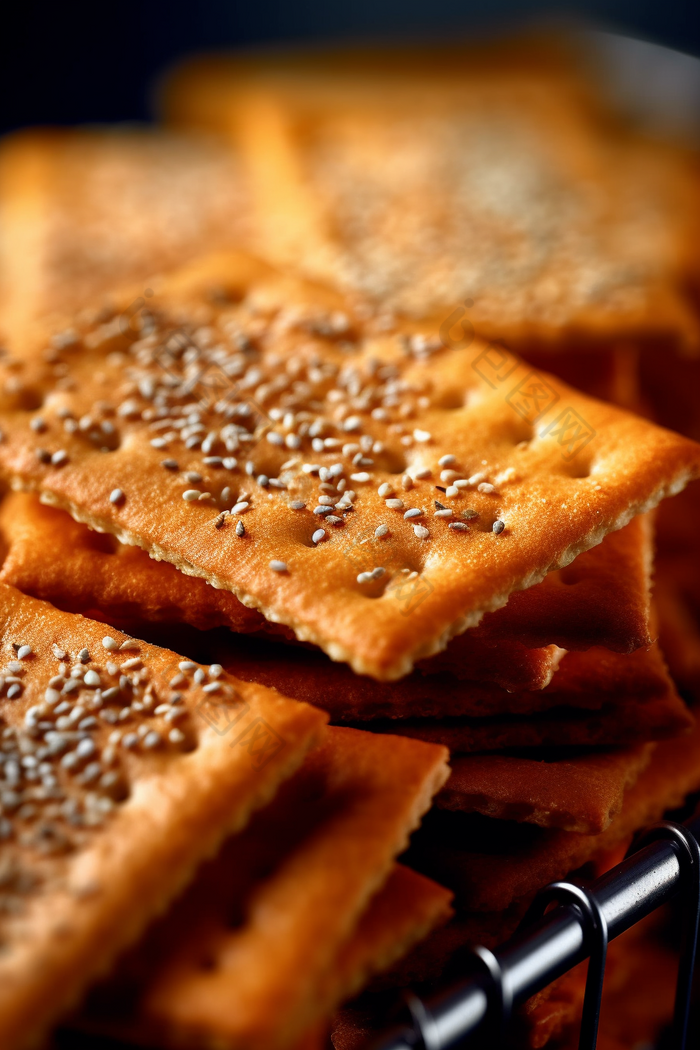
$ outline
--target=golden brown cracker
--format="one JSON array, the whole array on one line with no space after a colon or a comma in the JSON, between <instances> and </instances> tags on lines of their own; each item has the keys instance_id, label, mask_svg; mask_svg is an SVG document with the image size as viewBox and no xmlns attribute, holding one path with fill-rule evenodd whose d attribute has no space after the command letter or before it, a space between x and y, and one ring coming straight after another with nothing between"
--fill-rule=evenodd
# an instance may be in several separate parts
<instances>
[{"instance_id":1,"label":"golden brown cracker","mask_svg":"<svg viewBox=\"0 0 700 1050\"><path fill-rule=\"evenodd\" d=\"M436 311L460 333L460 321L520 349L604 349L617 340L697 346L698 322L687 287L698 281L698 267L692 251L700 216L693 167L683 152L636 138L606 114L602 118L570 68L537 67L483 47L463 48L461 62L446 48L444 65L414 50L382 67L362 52L334 64L332 53L316 59L197 62L176 74L169 93L169 114L174 123L218 128L241 151L251 175L257 232L267 257L343 288L380 309L423 317Z\"/></svg>"},{"instance_id":2,"label":"golden brown cracker","mask_svg":"<svg viewBox=\"0 0 700 1050\"><path fill-rule=\"evenodd\" d=\"M653 743L623 750L585 752L568 756L564 753L545 758L492 754L457 756L453 759L451 777L436 800L441 808L462 812L477 812L489 817L535 824L541 827L554 827L590 835L604 831L620 811L625 791L634 783L651 758Z\"/></svg>"},{"instance_id":3,"label":"golden brown cracker","mask_svg":"<svg viewBox=\"0 0 700 1050\"><path fill-rule=\"evenodd\" d=\"M19 487L32 490L79 518L221 587L363 673L396 679L505 601L514 590L527 588L686 484L700 470L700 451L693 443L571 391L554 380L532 377L517 360L504 388L487 372L483 346L456 348L372 332L372 322L353 317L336 293L300 284L242 256L211 259L168 281L146 306L81 323L46 354L46 333L3 369L4 440L0 445L0 468ZM203 291L214 282L229 288L227 305L213 304ZM309 432L316 425L335 437L319 438ZM526 421L536 397L537 423ZM403 404L416 413L406 426ZM241 379L233 388L217 385L233 378Z\"/></svg>"},{"instance_id":4,"label":"golden brown cracker","mask_svg":"<svg viewBox=\"0 0 700 1050\"><path fill-rule=\"evenodd\" d=\"M24 130L5 138L0 146L0 222L3 232L0 266L5 297L2 323L5 337L18 338L35 317L76 309L123 281L144 278L219 245L240 246L247 236L249 211L244 177L235 155L212 135L101 128Z\"/></svg>"},{"instance_id":5,"label":"golden brown cracker","mask_svg":"<svg viewBox=\"0 0 700 1050\"><path fill-rule=\"evenodd\" d=\"M660 818L664 812L681 804L685 796L700 787L700 730L697 725L689 735L658 744L647 767L625 794L621 811L606 830L597 835L585 835L554 829L543 829L525 824L508 823L459 814L433 813L432 829L427 822L412 846L409 862L453 889L462 905L470 910L496 911L517 902L525 902L542 886L615 849L624 848L630 842L634 832ZM421 836L427 847L421 846Z\"/></svg>"},{"instance_id":6,"label":"golden brown cracker","mask_svg":"<svg viewBox=\"0 0 700 1050\"><path fill-rule=\"evenodd\" d=\"M3 1047L32 1046L52 1023L180 891L199 863L217 849L224 836L243 827L253 809L269 801L280 781L296 768L322 728L326 717L315 709L289 701L270 690L240 682L216 667L206 670L169 652L120 635L107 636L103 625L53 608L2 584L0 590L3 673L3 879L4 912L0 1025Z\"/></svg>"},{"instance_id":7,"label":"golden brown cracker","mask_svg":"<svg viewBox=\"0 0 700 1050\"><path fill-rule=\"evenodd\" d=\"M137 950L132 961L140 988L137 1005L128 1017L118 981L110 998L100 997L94 1023L152 1035L171 1045L277 1048L293 1046L304 1031L326 1019L343 996L352 994L372 971L386 967L411 944L449 914L449 891L414 880L413 873L394 874L391 906L383 888L394 861L448 774L445 749L396 738L384 738L350 729L333 728L273 802L202 871L183 896Z\"/></svg>"}]
</instances>

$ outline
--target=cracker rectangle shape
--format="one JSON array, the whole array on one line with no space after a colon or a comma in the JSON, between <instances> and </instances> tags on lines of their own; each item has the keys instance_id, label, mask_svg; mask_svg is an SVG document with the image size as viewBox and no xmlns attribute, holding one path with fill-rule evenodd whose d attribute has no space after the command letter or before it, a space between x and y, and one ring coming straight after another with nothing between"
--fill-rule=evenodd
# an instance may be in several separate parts
<instances>
[{"instance_id":1,"label":"cracker rectangle shape","mask_svg":"<svg viewBox=\"0 0 700 1050\"><path fill-rule=\"evenodd\" d=\"M0 446L0 472L83 521L225 589L362 673L386 680L399 677L521 589L526 589L682 487L700 471L700 446L622 411L578 394L551 377L544 379L549 399L528 422L505 395L524 390L531 378L528 368L515 360L505 389L483 373L483 344L456 347L414 338L408 330L377 331L377 322L353 316L348 303L335 293L285 278L246 256L210 258L167 280L152 297L128 294L114 313L85 316L46 354L47 330L1 370L4 439ZM467 486L447 497L436 485L445 456L452 457ZM228 288L228 301L212 301L212 287ZM404 403L414 415L408 428L399 410ZM451 519L434 516L445 498Z\"/></svg>"},{"instance_id":2,"label":"cracker rectangle shape","mask_svg":"<svg viewBox=\"0 0 700 1050\"><path fill-rule=\"evenodd\" d=\"M654 744L643 744L631 749L568 755L564 752L543 758L535 753L532 757L492 754L456 756L452 759L452 775L435 802L442 808L462 812L477 812L489 817L528 823L591 835L604 831L620 811L625 791L634 783L651 758Z\"/></svg>"},{"instance_id":3,"label":"cracker rectangle shape","mask_svg":"<svg viewBox=\"0 0 700 1050\"><path fill-rule=\"evenodd\" d=\"M594 86L577 81L573 55L557 67L519 59L515 49L463 47L461 63L448 48L441 61L428 51L368 57L366 52L301 57L190 63L175 75L169 93L171 119L182 126L217 126L244 155L253 175L253 203L266 257L351 291L383 309L420 317L435 311L458 327L461 316L478 331L522 349L550 349L567 355L582 348L603 350L625 337L654 346L698 341L698 323L686 288L699 277L692 243L697 236L699 212L692 161L684 153L635 138L590 103Z\"/></svg>"},{"instance_id":4,"label":"cracker rectangle shape","mask_svg":"<svg viewBox=\"0 0 700 1050\"><path fill-rule=\"evenodd\" d=\"M408 862L454 890L461 905L471 910L490 912L506 908L515 902L525 904L538 889L549 882L561 878L586 863L595 861L625 846L637 830L659 819L666 810L679 806L686 796L700 787L700 729L697 722L694 730L687 736L658 744L648 765L625 795L621 812L600 835L586 835L555 829L539 829L530 825L509 823L457 814L439 813L432 829L426 823L413 843ZM420 845L420 837L425 834L426 849ZM448 837L446 824L449 820L452 826ZM451 845L461 840L463 846Z\"/></svg>"},{"instance_id":5,"label":"cracker rectangle shape","mask_svg":"<svg viewBox=\"0 0 700 1050\"><path fill-rule=\"evenodd\" d=\"M144 984L134 1017L122 1019L157 1034L166 1044L280 1050L293 1046L304 1031L328 1018L349 980L341 976L348 966L354 983L365 965L370 970L382 960L366 958L362 966L353 942L359 924L392 870L394 857L406 847L408 838L448 775L444 748L342 728L330 728L323 741L265 810L258 813L245 831L227 841L218 857L203 869L171 911L138 948L133 961ZM446 914L449 892L432 887L432 903L422 921L425 930ZM113 1019L119 1020L123 1009L118 994L112 998ZM385 948L396 957L397 942Z\"/></svg>"},{"instance_id":6,"label":"cracker rectangle shape","mask_svg":"<svg viewBox=\"0 0 700 1050\"><path fill-rule=\"evenodd\" d=\"M60 611L4 585L0 585L0 633L3 662L2 734L3 782L2 855L4 908L0 930L4 949L0 962L0 1039L9 1050L35 1045L48 1028L114 960L187 883L199 863L216 850L224 837L242 827L253 810L269 801L280 781L294 771L323 728L324 713L222 674L217 677L167 651L120 635L106 636L104 625Z\"/></svg>"}]
</instances>

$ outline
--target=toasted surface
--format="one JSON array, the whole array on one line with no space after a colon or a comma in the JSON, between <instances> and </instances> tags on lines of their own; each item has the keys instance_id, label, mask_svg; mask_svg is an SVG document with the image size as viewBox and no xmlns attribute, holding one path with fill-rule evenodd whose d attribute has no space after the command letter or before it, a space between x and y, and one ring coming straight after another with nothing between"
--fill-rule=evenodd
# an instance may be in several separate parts
<instances>
[{"instance_id":1,"label":"toasted surface","mask_svg":"<svg viewBox=\"0 0 700 1050\"><path fill-rule=\"evenodd\" d=\"M324 725L324 713L222 674L217 678L189 663L182 672L173 653L116 635L108 651L103 645L104 625L56 609L2 584L0 588L0 635L4 664L2 701L4 778L3 857L5 908L2 923L0 1030L4 1048L32 1046L49 1026L180 891L200 861L216 850L224 837L244 826L252 810L269 801L281 780L295 770ZM179 701L170 704L179 677L182 681ZM212 692L205 682L219 683Z\"/></svg>"},{"instance_id":2,"label":"toasted surface","mask_svg":"<svg viewBox=\"0 0 700 1050\"><path fill-rule=\"evenodd\" d=\"M597 835L583 835L572 832L452 813L436 812L414 839L408 862L454 890L461 905L471 910L497 911L517 902L524 903L542 886L625 846L637 830L659 819L665 811L681 804L685 796L700 787L700 730L697 723L691 734L658 744L647 767L625 794L622 809L606 830ZM467 845L461 848L447 844L457 838Z\"/></svg>"},{"instance_id":3,"label":"toasted surface","mask_svg":"<svg viewBox=\"0 0 700 1050\"><path fill-rule=\"evenodd\" d=\"M46 502L219 586L360 671L381 678L397 678L504 602L514 590L527 588L686 484L700 470L699 446L618 410L583 397L554 380L545 380L549 407L538 404L538 422L526 422L533 378L516 360L507 383L510 399L473 369L485 347L425 349L425 341L406 343L348 315L347 305L333 293L285 278L243 256L210 259L171 279L134 315L134 297L121 300L133 311L83 322L46 354L46 332L3 368L4 441L0 445L0 469L18 487L37 491ZM444 455L455 456L456 471L469 483L452 497L435 489ZM337 522L326 522L328 542L311 541L325 515L312 513L321 497L338 499ZM387 507L377 488L385 483L403 496L401 509ZM228 288L229 304L216 306L206 296L213 283ZM434 518L437 494L443 495L453 519ZM408 426L398 421L397 399L415 413ZM468 532L449 528L474 512ZM220 521L220 512L242 503L250 505ZM245 517L245 536L235 534L238 513ZM222 398L221 376L236 380ZM250 395L262 403L265 419L250 405ZM337 436L313 438L312 427ZM315 466L333 481L316 481ZM215 385L203 389L203 370ZM180 469L160 466L166 458ZM406 508L418 513L404 521Z\"/></svg>"},{"instance_id":4,"label":"toasted surface","mask_svg":"<svg viewBox=\"0 0 700 1050\"><path fill-rule=\"evenodd\" d=\"M417 671L399 681L387 683L356 676L345 666L332 663L324 655L298 647L273 645L262 638L228 638L213 649L217 660L247 679L276 687L288 696L320 705L330 712L333 721L371 723L380 719L400 720L469 717L473 718L540 713L555 709L574 708L600 711L636 703L641 708L655 701L665 704L669 714L676 709L678 698L658 645L626 655L599 649L565 653L550 684L542 689L509 691L490 684L461 680L447 673L424 675Z\"/></svg>"},{"instance_id":5,"label":"toasted surface","mask_svg":"<svg viewBox=\"0 0 700 1050\"><path fill-rule=\"evenodd\" d=\"M625 791L634 783L651 758L654 744L643 744L631 749L575 754L569 757L562 752L545 758L497 754L457 756L452 760L452 775L435 802L442 808L466 813L477 812L489 817L535 824L541 827L555 827L584 834L594 834L604 831L620 811Z\"/></svg>"},{"instance_id":6,"label":"toasted surface","mask_svg":"<svg viewBox=\"0 0 700 1050\"><path fill-rule=\"evenodd\" d=\"M147 277L217 245L239 245L246 238L247 196L241 169L233 153L210 135L131 130L102 129L60 129L21 131L5 138L0 146L0 221L3 231L3 251L0 266L4 295L2 323L5 337L19 338L35 317L81 307L119 282Z\"/></svg>"},{"instance_id":7,"label":"toasted surface","mask_svg":"<svg viewBox=\"0 0 700 1050\"><path fill-rule=\"evenodd\" d=\"M127 1016L118 981L109 998L98 997L97 1018L131 1028L174 1046L256 1047L262 1050L292 1047L306 1030L326 1019L343 996L352 993L367 974L388 964L416 939L449 914L449 892L430 884L416 884L411 874L395 876L396 895L385 922L386 899L382 890L394 861L448 774L445 749L399 738L385 738L350 729L333 728L273 802L204 869L177 904L135 952L127 983L144 982L134 1015Z\"/></svg>"},{"instance_id":8,"label":"toasted surface","mask_svg":"<svg viewBox=\"0 0 700 1050\"><path fill-rule=\"evenodd\" d=\"M443 63L409 49L403 64L396 54L382 65L364 54L334 63L332 54L295 62L288 60L194 62L176 75L169 96L169 114L175 123L223 130L243 155L251 173L257 232L267 257L336 284L382 309L422 317L436 310L442 320L453 311L456 330L468 298L468 320L478 331L507 340L512 347L544 346L568 352L580 345L608 348L612 338L697 344L698 325L686 287L699 276L691 245L699 222L693 170L683 154L635 139L606 114L602 119L568 67L524 65L511 53L483 48L463 48L461 62L454 62L456 48L446 49Z\"/></svg>"},{"instance_id":9,"label":"toasted surface","mask_svg":"<svg viewBox=\"0 0 700 1050\"><path fill-rule=\"evenodd\" d=\"M505 607L484 617L479 626L452 639L444 651L417 665L426 673L447 672L467 681L491 682L509 691L539 689L548 684L563 655L561 647L584 650L594 643L625 652L649 643L649 573L652 545L649 518L642 515L583 554L567 568L547 575L535 588L513 594ZM185 576L168 563L153 561L143 550L95 533L60 510L43 505L32 494L15 492L0 502L0 541L4 549L0 578L21 590L74 612L90 613L117 625L128 622L186 622L200 629L226 625L236 632L283 630L279 625L268 624L257 610L246 607L230 592L212 588L201 578ZM45 559L43 547L48 539L63 549L61 558ZM244 661L253 654L233 641ZM320 659L315 674L322 675L327 662ZM559 647L544 641L556 637Z\"/></svg>"}]
</instances>

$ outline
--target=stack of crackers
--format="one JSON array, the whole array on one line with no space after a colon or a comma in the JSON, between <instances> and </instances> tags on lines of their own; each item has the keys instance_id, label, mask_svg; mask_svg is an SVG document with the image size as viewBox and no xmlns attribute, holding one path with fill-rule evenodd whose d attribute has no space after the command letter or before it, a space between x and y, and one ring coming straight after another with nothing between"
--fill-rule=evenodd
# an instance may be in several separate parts
<instances>
[{"instance_id":1,"label":"stack of crackers","mask_svg":"<svg viewBox=\"0 0 700 1050\"><path fill-rule=\"evenodd\" d=\"M696 161L679 146L652 143L616 123L561 49L534 43L523 49L361 52L185 65L164 96L169 128L146 132L23 132L0 147L2 355L0 359L0 522L2 975L0 1022L3 1048L38 1046L60 1024L62 1047L76 1030L142 1047L292 1050L365 1046L406 985L428 989L459 970L470 941L496 946L515 930L535 893L553 878L596 876L622 858L636 832L700 788L700 731L692 709L696 631L684 594L696 584L674 535L689 533L679 493L700 474L700 444L655 422L658 356L699 353ZM573 1028L582 1006L579 974L531 1002L519 1021L519 1045L542 1046ZM658 603L653 585L655 528L661 522L664 567Z\"/></svg>"}]
</instances>

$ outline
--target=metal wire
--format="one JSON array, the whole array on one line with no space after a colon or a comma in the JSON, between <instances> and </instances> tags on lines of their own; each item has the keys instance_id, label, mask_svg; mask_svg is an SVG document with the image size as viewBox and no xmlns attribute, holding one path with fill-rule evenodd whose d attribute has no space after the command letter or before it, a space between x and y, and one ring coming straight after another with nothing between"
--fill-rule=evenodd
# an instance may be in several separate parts
<instances>
[{"instance_id":1,"label":"metal wire","mask_svg":"<svg viewBox=\"0 0 700 1050\"><path fill-rule=\"evenodd\" d=\"M481 948L474 950L486 972L457 983L424 1003L412 997L411 1024L391 1031L375 1044L375 1050L455 1050L488 1025L499 1032L507 1021L511 1006L522 1002L593 954L593 973L590 966L584 1005L580 1047L595 1048L606 944L678 894L685 891L686 933L679 970L673 1035L675 1050L686 1050L691 983L696 956L700 915L700 815L683 825L664 822L651 828L635 847L635 853L584 891L570 883L555 883L545 889L539 899L539 919L529 915L527 928L521 928L513 939L496 952ZM542 916L542 903L554 899L562 902Z\"/></svg>"}]
</instances>

